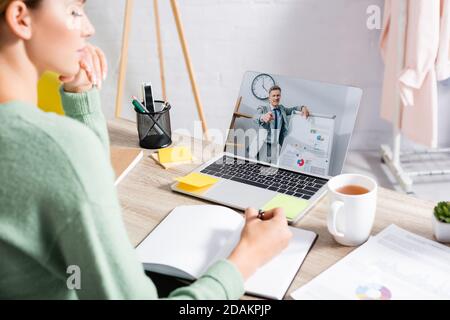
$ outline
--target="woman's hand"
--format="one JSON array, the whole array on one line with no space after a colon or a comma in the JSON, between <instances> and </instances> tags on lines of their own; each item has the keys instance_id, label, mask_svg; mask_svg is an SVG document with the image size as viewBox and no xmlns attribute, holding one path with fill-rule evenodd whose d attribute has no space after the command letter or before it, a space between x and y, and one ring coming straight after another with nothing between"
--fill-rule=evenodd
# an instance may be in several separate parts
<instances>
[{"instance_id":1,"label":"woman's hand","mask_svg":"<svg viewBox=\"0 0 450 320\"><path fill-rule=\"evenodd\" d=\"M102 50L90 44L88 44L84 50L80 63L80 69L77 75L70 77L61 76L60 79L64 84L64 90L67 92L76 93L80 93L91 90L94 85L100 89L102 88L102 83L106 78L108 68L106 58Z\"/></svg>"},{"instance_id":2,"label":"woman's hand","mask_svg":"<svg viewBox=\"0 0 450 320\"><path fill-rule=\"evenodd\" d=\"M245 211L246 222L241 235L241 239L231 254L228 259L237 266L245 280L249 277L260 267L269 261L287 247L292 236L292 232L289 230L284 210L279 208L264 213L264 220L259 219L257 210L250 208Z\"/></svg>"}]
</instances>

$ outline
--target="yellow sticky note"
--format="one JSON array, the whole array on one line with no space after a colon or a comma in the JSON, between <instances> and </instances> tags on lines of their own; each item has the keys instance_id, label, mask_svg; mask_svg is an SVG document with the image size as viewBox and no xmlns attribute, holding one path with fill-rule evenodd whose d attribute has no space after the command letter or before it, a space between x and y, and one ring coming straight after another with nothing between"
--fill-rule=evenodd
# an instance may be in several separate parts
<instances>
[{"instance_id":1,"label":"yellow sticky note","mask_svg":"<svg viewBox=\"0 0 450 320\"><path fill-rule=\"evenodd\" d=\"M181 146L179 147L167 148L159 150L158 152L159 160L162 164L167 163L186 161L188 161L192 159L192 155L190 149L187 147Z\"/></svg>"},{"instance_id":2,"label":"yellow sticky note","mask_svg":"<svg viewBox=\"0 0 450 320\"><path fill-rule=\"evenodd\" d=\"M177 188L183 191L191 193L201 194L210 189L213 185L208 185L204 187L199 188L195 187L179 182L177 185Z\"/></svg>"},{"instance_id":3,"label":"yellow sticky note","mask_svg":"<svg viewBox=\"0 0 450 320\"><path fill-rule=\"evenodd\" d=\"M219 181L219 179L215 178L209 176L194 172L184 177L176 178L176 180L183 184L196 188L202 188L207 186L211 186Z\"/></svg>"},{"instance_id":4,"label":"yellow sticky note","mask_svg":"<svg viewBox=\"0 0 450 320\"><path fill-rule=\"evenodd\" d=\"M275 208L283 208L287 218L292 219L294 218L307 207L308 201L291 196L282 194L279 194L271 200L261 209L265 211L268 211Z\"/></svg>"}]
</instances>

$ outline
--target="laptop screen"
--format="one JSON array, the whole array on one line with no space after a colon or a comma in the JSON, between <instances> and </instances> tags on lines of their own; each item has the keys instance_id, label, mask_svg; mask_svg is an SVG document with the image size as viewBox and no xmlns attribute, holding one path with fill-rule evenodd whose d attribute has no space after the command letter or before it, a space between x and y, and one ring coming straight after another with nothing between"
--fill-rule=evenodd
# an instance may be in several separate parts
<instances>
[{"instance_id":1,"label":"laptop screen","mask_svg":"<svg viewBox=\"0 0 450 320\"><path fill-rule=\"evenodd\" d=\"M308 174L324 176L334 176L341 173L349 146L357 115L362 95L362 90L358 88L307 80L294 77L277 75L261 72L250 71L245 73L241 86L237 102L233 114L229 132L224 151L239 156Z\"/></svg>"}]
</instances>

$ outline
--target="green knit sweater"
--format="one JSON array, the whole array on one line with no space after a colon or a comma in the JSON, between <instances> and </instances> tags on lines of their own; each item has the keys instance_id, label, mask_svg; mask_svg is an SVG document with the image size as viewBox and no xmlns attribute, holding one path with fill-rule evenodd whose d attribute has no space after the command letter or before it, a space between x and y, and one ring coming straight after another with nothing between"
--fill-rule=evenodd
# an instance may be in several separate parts
<instances>
[{"instance_id":1,"label":"green knit sweater","mask_svg":"<svg viewBox=\"0 0 450 320\"><path fill-rule=\"evenodd\" d=\"M40 111L36 106L16 101L0 104L0 299L158 299L156 287L145 274L126 233L114 184L114 176L109 159L109 143L106 125L101 109L98 91L94 89L81 95L61 92L66 117ZM179 299L237 299L244 293L242 276L234 265L225 259L215 264L198 280L190 286L175 290L169 297Z\"/></svg>"}]
</instances>

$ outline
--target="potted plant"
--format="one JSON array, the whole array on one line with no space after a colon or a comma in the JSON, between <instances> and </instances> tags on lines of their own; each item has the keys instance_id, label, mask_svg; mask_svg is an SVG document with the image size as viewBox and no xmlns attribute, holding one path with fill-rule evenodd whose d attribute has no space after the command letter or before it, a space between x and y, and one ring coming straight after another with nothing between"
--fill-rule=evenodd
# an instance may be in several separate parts
<instances>
[{"instance_id":1,"label":"potted plant","mask_svg":"<svg viewBox=\"0 0 450 320\"><path fill-rule=\"evenodd\" d=\"M434 234L437 240L441 242L450 242L450 202L439 202L434 209L433 219L433 228Z\"/></svg>"}]
</instances>

